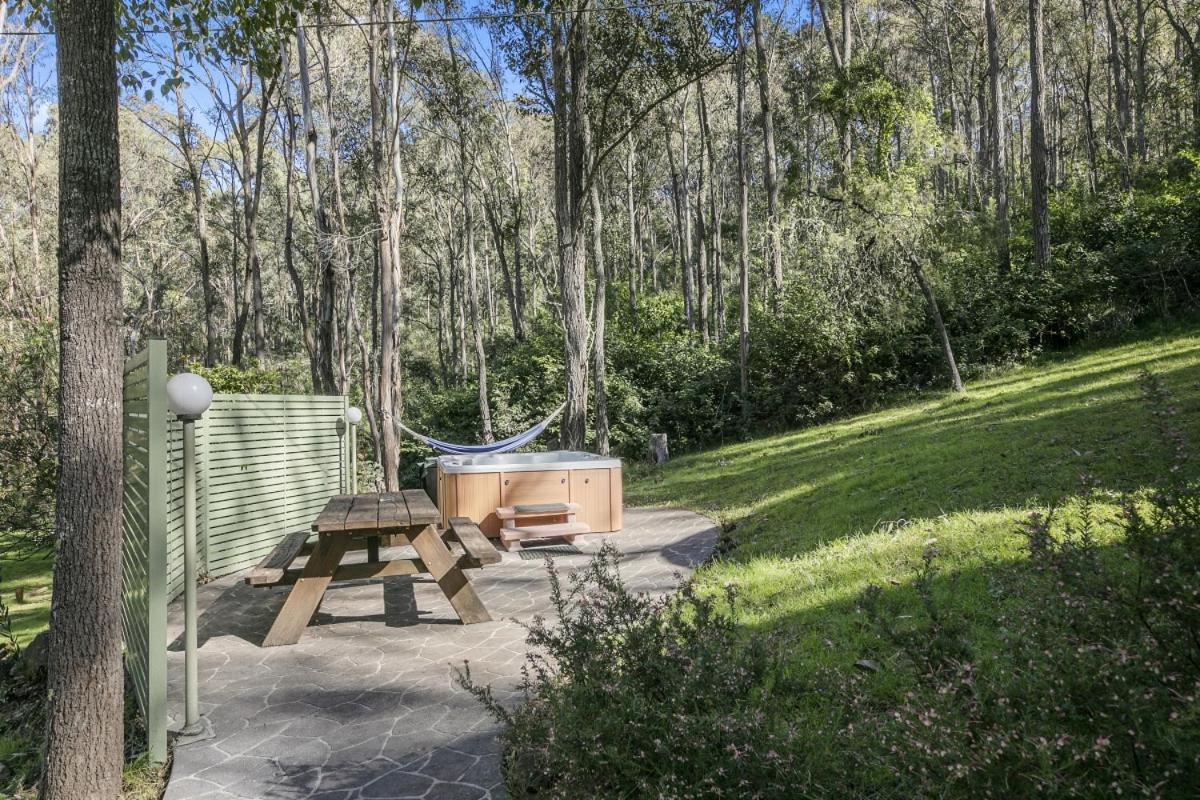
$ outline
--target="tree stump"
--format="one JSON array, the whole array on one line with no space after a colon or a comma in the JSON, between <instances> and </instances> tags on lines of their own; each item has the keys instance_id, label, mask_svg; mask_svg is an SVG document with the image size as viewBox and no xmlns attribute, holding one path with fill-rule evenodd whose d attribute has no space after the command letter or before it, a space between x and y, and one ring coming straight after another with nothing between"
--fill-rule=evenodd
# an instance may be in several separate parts
<instances>
[{"instance_id":1,"label":"tree stump","mask_svg":"<svg viewBox=\"0 0 1200 800\"><path fill-rule=\"evenodd\" d=\"M661 465L668 461L669 457L667 434L663 433L651 433L649 444L651 462L656 465Z\"/></svg>"}]
</instances>

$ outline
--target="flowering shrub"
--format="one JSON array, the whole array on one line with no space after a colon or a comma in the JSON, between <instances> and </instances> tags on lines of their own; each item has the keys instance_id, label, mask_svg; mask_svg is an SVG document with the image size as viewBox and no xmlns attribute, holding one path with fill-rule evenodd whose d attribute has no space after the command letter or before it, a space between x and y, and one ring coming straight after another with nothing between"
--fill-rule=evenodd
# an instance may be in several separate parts
<instances>
[{"instance_id":1,"label":"flowering shrub","mask_svg":"<svg viewBox=\"0 0 1200 800\"><path fill-rule=\"evenodd\" d=\"M781 657L790 640L748 633L738 626L740 607L734 589L712 598L684 583L674 597L656 599L632 593L620 580L611 546L564 585L551 567L554 620L534 620L527 639L532 651L516 697L499 697L464 671L460 677L504 725L505 778L512 795L554 798L1023 798L1196 797L1200 769L1200 485L1188 480L1188 450L1175 423L1175 410L1157 378L1145 376L1143 386L1163 440L1174 457L1157 490L1126 497L1113 496L1088 477L1078 498L1025 519L1019 531L1027 559L985 564L976 572L942 572L936 541L929 541L911 579L869 589L853 602L862 623L854 648L826 638L830 655L801 676L786 673Z\"/></svg>"},{"instance_id":2,"label":"flowering shrub","mask_svg":"<svg viewBox=\"0 0 1200 800\"><path fill-rule=\"evenodd\" d=\"M459 675L461 683L477 695L504 725L505 779L512 795L557 798L605 797L720 798L790 797L796 779L789 753L792 734L771 724L768 710L772 705L770 641L738 632L731 614L737 600L732 586L719 598L698 595L687 582L669 599L630 592L617 573L618 550L607 543L587 568L569 578L567 587L549 564L555 624L537 618L528 627L529 654L519 691L523 701L514 709L472 678L468 664Z\"/></svg>"},{"instance_id":3,"label":"flowering shrub","mask_svg":"<svg viewBox=\"0 0 1200 800\"><path fill-rule=\"evenodd\" d=\"M1119 516L1107 519L1094 502L1100 489L1086 477L1082 497L1074 507L1030 515L1023 527L1029 563L988 571L988 590L996 603L995 642L971 628L949 593L935 588L944 578L938 574L936 544L928 544L914 586L921 599L919 615L898 615L877 587L862 597L863 611L915 678L915 686L889 708L871 708L865 678L852 679L844 688L846 703L860 719L839 734L864 770L887 777L897 796L1195 797L1200 774L1200 488L1183 479L1187 448L1172 421L1174 411L1158 380L1147 375L1144 386L1164 438L1176 457L1165 486L1147 497L1122 499Z\"/></svg>"}]
</instances>

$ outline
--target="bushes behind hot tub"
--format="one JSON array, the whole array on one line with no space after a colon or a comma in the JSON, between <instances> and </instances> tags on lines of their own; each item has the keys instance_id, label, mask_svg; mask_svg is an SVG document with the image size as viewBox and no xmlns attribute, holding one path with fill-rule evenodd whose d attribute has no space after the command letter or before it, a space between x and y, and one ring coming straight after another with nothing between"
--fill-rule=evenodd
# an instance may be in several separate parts
<instances>
[{"instance_id":1,"label":"bushes behind hot tub","mask_svg":"<svg viewBox=\"0 0 1200 800\"><path fill-rule=\"evenodd\" d=\"M651 432L667 432L673 454L742 437L743 432L740 403L736 324L722 341L704 349L682 324L682 300L672 293L640 299L636 318L619 292L609 302L612 315L607 328L607 400L612 453L641 460ZM923 382L938 371L937 352L928 357L911 338L895 337L885 347L881 333L863 325L852 329L827 323L812 307L813 300L797 290L789 300L788 311L780 321L756 314L751 326L756 333L751 352L751 432L788 428L869 407L889 389ZM543 313L522 343L498 334L488 353L488 374L493 426L498 438L529 428L556 408L564 398L561 327ZM461 383L455 383L453 363L445 365L412 354L406 363L405 418L408 425L441 438L464 442L482 441L473 356ZM427 450L416 442L405 440L403 470L414 480ZM556 424L533 447L544 449L558 448ZM594 419L589 418L587 449L595 450ZM589 397L589 413L594 413L594 401Z\"/></svg>"}]
</instances>

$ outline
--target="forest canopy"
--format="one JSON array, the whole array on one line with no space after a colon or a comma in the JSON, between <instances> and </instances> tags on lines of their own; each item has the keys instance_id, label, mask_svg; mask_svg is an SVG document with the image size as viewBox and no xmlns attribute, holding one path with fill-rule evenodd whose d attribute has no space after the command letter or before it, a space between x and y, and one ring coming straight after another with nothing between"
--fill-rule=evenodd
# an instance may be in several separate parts
<instances>
[{"instance_id":1,"label":"forest canopy","mask_svg":"<svg viewBox=\"0 0 1200 800\"><path fill-rule=\"evenodd\" d=\"M219 384L350 395L363 406L380 485L398 485L425 452L396 422L455 440L488 441L523 429L568 400L560 443L640 457L649 432L665 432L681 450L868 408L896 389L955 386L995 365L1191 307L1200 232L1200 7L1193 0L811 1L764 3L566 1L399 5L369 0L337 4L265 4L251 17L220 4L126 6L121 50L122 268L127 353L166 336L175 365L210 369ZM25 499L23 526L47 525L52 475L26 469L54 436L53 351L58 129L52 42L39 15L12 9L0 38L0 256L5 266L3 355L9 376L35 369L46 380L4 383L6 418L2 492Z\"/></svg>"}]
</instances>

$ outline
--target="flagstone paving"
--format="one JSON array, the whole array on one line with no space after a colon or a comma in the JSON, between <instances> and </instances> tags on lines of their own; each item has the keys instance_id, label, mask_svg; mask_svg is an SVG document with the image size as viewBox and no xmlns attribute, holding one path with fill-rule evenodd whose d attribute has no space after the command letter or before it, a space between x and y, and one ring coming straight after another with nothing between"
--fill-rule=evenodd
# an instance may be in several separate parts
<instances>
[{"instance_id":1,"label":"flagstone paving","mask_svg":"<svg viewBox=\"0 0 1200 800\"><path fill-rule=\"evenodd\" d=\"M550 610L545 564L506 553L501 563L469 574L495 621L464 627L429 576L388 578L332 587L298 645L263 649L259 646L284 598L286 589L252 589L232 575L199 588L199 664L201 712L211 722L215 738L176 748L166 800L291 799L360 800L414 798L429 800L489 800L503 797L495 723L474 698L455 683L455 668L469 660L473 677L493 685L499 697L512 699L525 651L523 622ZM555 556L562 572L581 567L609 538L622 550L621 573L633 589L657 593L671 590L680 578L710 555L718 536L712 522L688 511L626 509L624 532L580 537L575 542L584 555ZM173 729L181 721L183 692L182 609L177 601L170 612L169 695Z\"/></svg>"}]
</instances>

